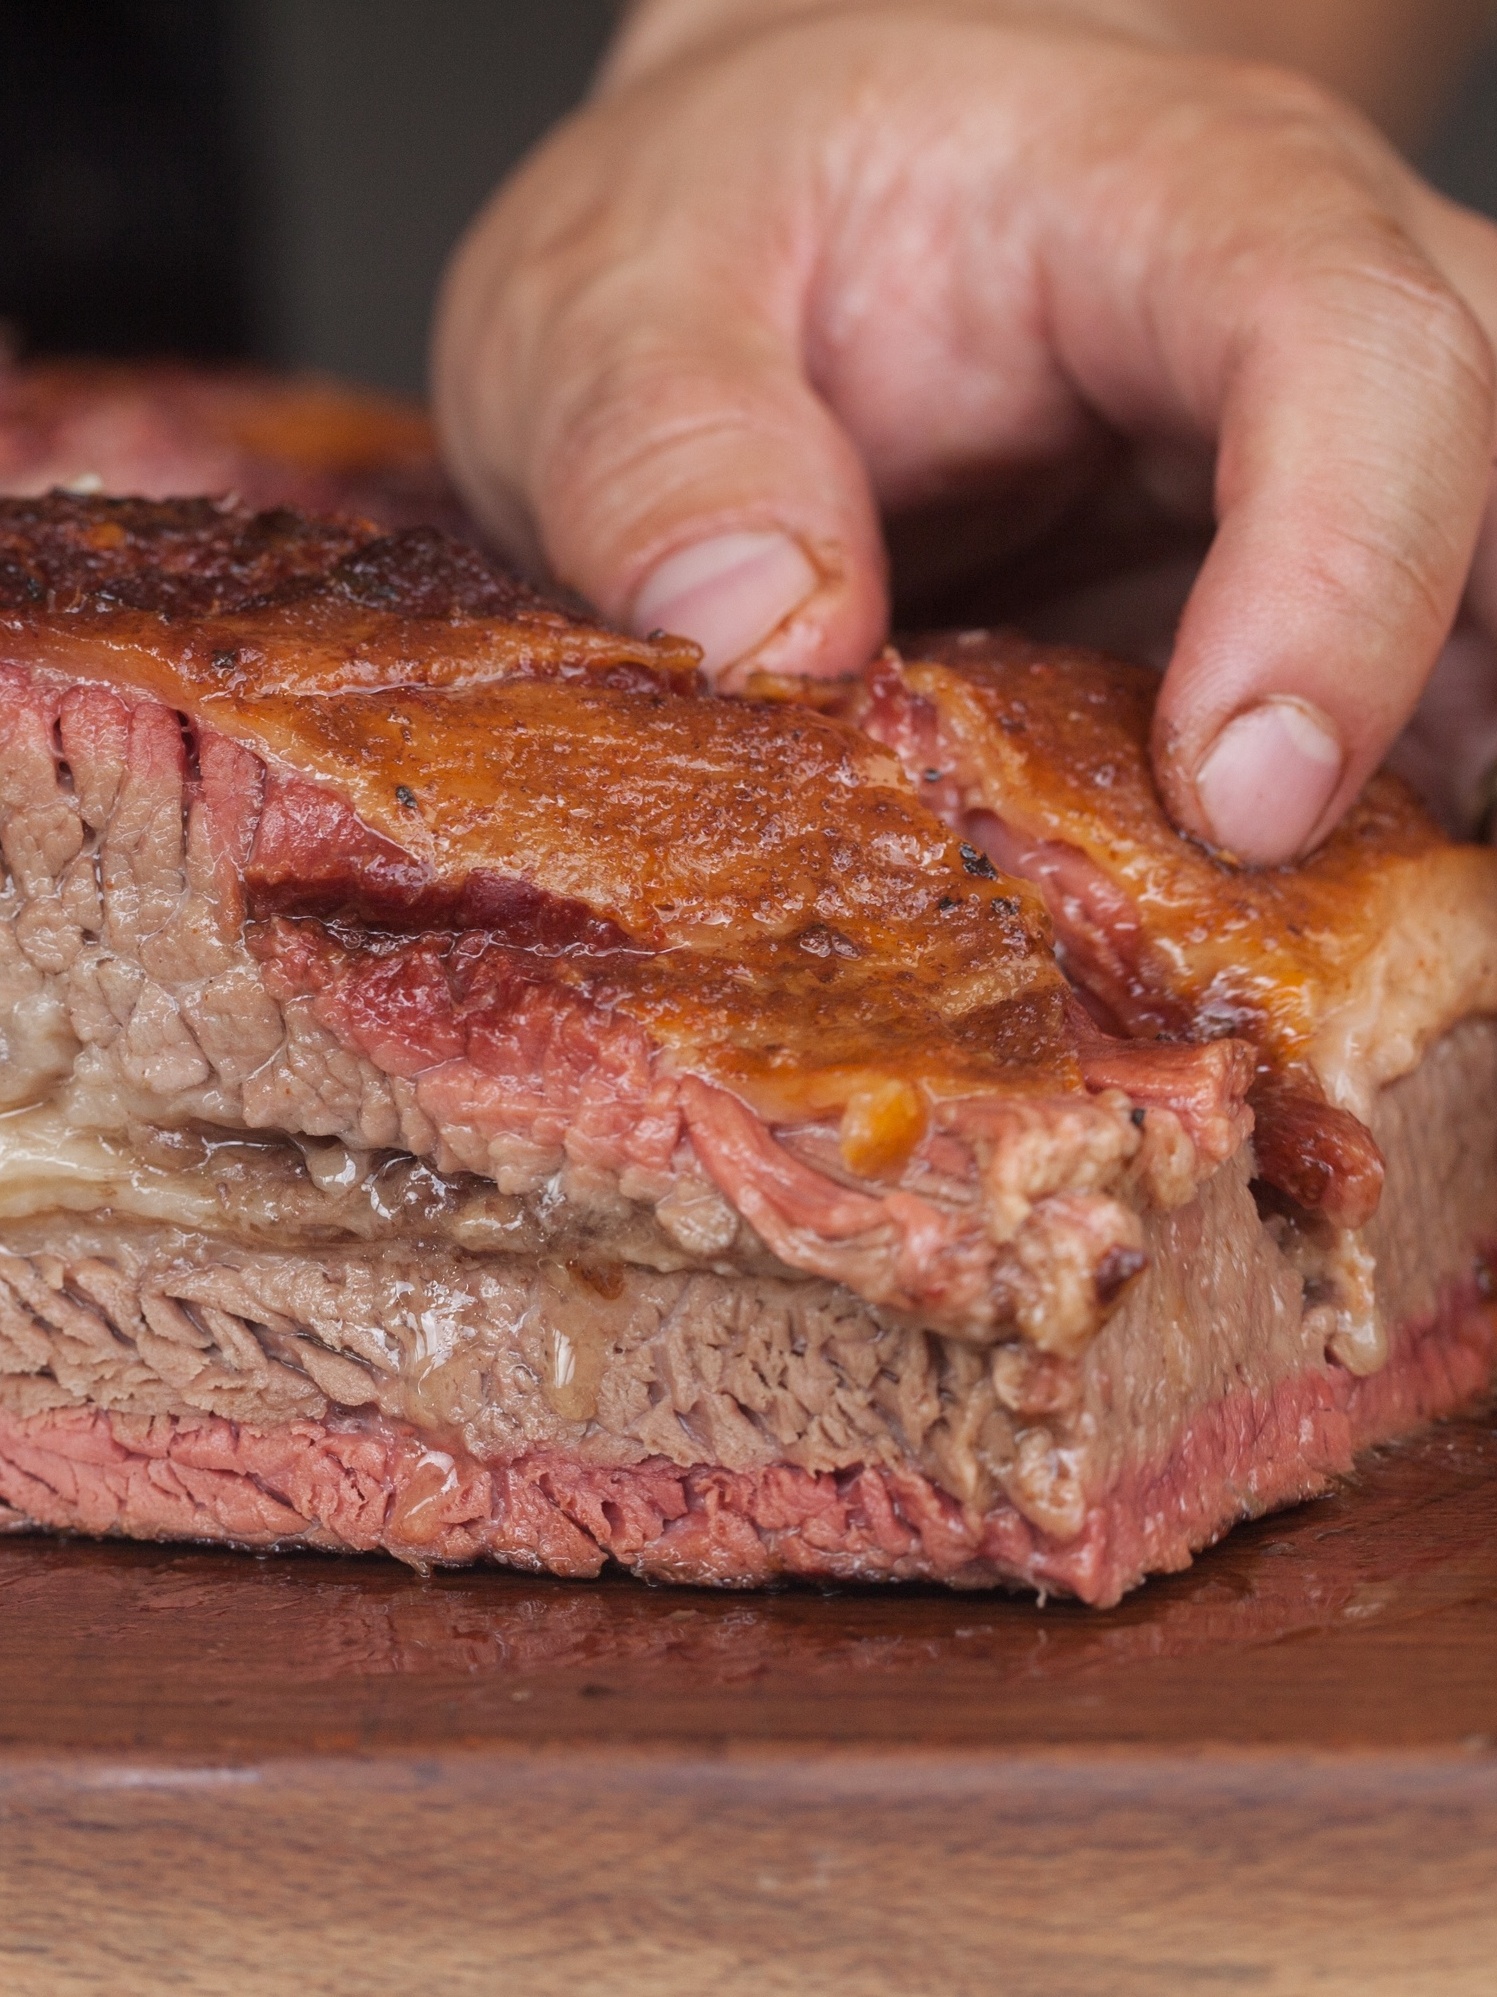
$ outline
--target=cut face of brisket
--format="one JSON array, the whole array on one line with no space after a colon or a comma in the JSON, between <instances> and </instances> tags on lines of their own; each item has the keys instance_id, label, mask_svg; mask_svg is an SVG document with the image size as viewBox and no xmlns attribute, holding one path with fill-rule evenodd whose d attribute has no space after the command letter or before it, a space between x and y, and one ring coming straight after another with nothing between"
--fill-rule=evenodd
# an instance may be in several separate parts
<instances>
[{"instance_id":1,"label":"cut face of brisket","mask_svg":"<svg viewBox=\"0 0 1497 1997\"><path fill-rule=\"evenodd\" d=\"M1386 1161L1370 1127L1380 1090L1411 1071L1456 1022L1497 1007L1497 867L1489 850L1450 844L1396 777L1377 775L1335 835L1301 867L1242 870L1174 832L1153 787L1147 752L1156 676L1092 656L976 633L936 640L918 661L881 660L851 703L870 732L897 752L941 816L995 861L1038 886L1055 927L1058 955L1090 1016L1132 1046L1105 1045L1088 1060L1088 1075L1128 1088L1131 1062L1170 1042L1211 1046L1222 1033L1249 1039L1257 1053L1251 1103L1259 1201L1305 1279L1307 1296L1334 1315L1331 1350L1352 1371L1371 1374L1387 1362L1390 1325L1365 1233L1381 1201Z\"/></svg>"},{"instance_id":2,"label":"cut face of brisket","mask_svg":"<svg viewBox=\"0 0 1497 1997\"><path fill-rule=\"evenodd\" d=\"M443 536L215 506L52 498L0 504L0 1032L0 1497L17 1520L94 1531L389 1549L420 1563L485 1556L583 1574L612 1557L648 1574L746 1585L780 1572L1022 1582L1105 1602L1251 1512L1322 1487L1361 1445L1479 1392L1493 1359L1481 1255L1497 1228L1497 901L1491 856L1445 846L1399 799L1333 842L1334 877L1312 910L1293 902L1299 990L1269 920L1245 914L1236 942L1258 1009L1161 944L1131 866L1151 838L1110 748L1119 809L1105 863L1056 823L1039 840L991 757L1004 720L963 723L968 688L1000 687L1006 666L880 668L853 722L794 703L716 700L700 688L690 646L628 639L558 610ZM1432 975L1399 1014L1400 1056L1337 1024L1390 922L1436 947L1464 976ZM1086 981L1063 899L1029 847L1049 841L1091 861L1082 898L1107 946L1153 969ZM1139 690L1118 669L1094 667L1097 708L1131 741ZM1093 752L1059 740L1028 766L1035 795ZM1258 888L1167 834L1247 908Z\"/></svg>"}]
</instances>

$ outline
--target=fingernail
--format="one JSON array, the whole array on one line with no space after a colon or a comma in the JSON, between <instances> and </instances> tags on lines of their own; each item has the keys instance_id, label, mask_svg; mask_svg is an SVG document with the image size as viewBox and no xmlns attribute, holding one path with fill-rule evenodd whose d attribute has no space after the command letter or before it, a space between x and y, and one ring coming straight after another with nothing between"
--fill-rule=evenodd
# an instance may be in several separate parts
<instances>
[{"instance_id":1,"label":"fingernail","mask_svg":"<svg viewBox=\"0 0 1497 1997\"><path fill-rule=\"evenodd\" d=\"M1276 697L1247 710L1225 725L1199 768L1195 786L1216 843L1240 860L1268 865L1290 859L1302 851L1323 816L1340 778L1344 762L1343 748L1328 718L1308 703Z\"/></svg>"},{"instance_id":2,"label":"fingernail","mask_svg":"<svg viewBox=\"0 0 1497 1997\"><path fill-rule=\"evenodd\" d=\"M750 653L814 593L820 578L805 552L792 537L778 531L736 531L701 542L667 558L644 583L635 600L629 621L638 633L662 630L692 639L703 648L703 669L712 674Z\"/></svg>"}]
</instances>

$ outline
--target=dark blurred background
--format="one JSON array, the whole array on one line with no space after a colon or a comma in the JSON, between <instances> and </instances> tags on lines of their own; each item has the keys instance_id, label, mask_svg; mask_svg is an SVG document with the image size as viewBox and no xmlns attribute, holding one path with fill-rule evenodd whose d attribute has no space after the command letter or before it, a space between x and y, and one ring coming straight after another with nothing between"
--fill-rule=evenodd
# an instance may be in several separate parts
<instances>
[{"instance_id":1,"label":"dark blurred background","mask_svg":"<svg viewBox=\"0 0 1497 1997\"><path fill-rule=\"evenodd\" d=\"M0 0L0 322L22 351L251 357L324 369L396 388L421 389L429 303L448 248L487 190L586 86L615 12L611 0L43 0ZM1497 49L1475 70L1426 154L1425 167L1452 194L1497 215Z\"/></svg>"}]
</instances>

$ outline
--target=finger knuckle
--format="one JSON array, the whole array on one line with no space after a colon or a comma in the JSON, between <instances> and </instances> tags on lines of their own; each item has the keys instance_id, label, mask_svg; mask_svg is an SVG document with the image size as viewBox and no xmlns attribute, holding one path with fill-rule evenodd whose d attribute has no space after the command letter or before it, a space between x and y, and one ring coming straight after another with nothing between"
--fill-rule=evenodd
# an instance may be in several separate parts
<instances>
[{"instance_id":1,"label":"finger knuckle","mask_svg":"<svg viewBox=\"0 0 1497 1997\"><path fill-rule=\"evenodd\" d=\"M1497 366L1490 337L1472 306L1386 208L1360 201L1332 203L1312 215L1297 214L1281 228L1270 229L1253 277L1258 291L1251 317L1256 329L1274 328L1301 341L1339 345L1356 374L1384 373L1417 388L1430 413L1464 423L1490 426L1497 403Z\"/></svg>"},{"instance_id":2,"label":"finger knuckle","mask_svg":"<svg viewBox=\"0 0 1497 1997\"><path fill-rule=\"evenodd\" d=\"M1490 340L1472 307L1407 238L1384 227L1373 227L1345 260L1352 307L1379 346L1420 376L1430 389L1471 419L1489 423L1497 389L1497 368Z\"/></svg>"},{"instance_id":3,"label":"finger knuckle","mask_svg":"<svg viewBox=\"0 0 1497 1997\"><path fill-rule=\"evenodd\" d=\"M1250 205L1263 214L1273 214L1290 235L1321 218L1372 208L1397 214L1411 178L1407 167L1376 127L1354 106L1308 75L1257 63L1232 62L1218 79L1215 132L1219 165L1248 194Z\"/></svg>"},{"instance_id":4,"label":"finger knuckle","mask_svg":"<svg viewBox=\"0 0 1497 1997\"><path fill-rule=\"evenodd\" d=\"M1355 510L1303 557L1303 571L1322 612L1341 624L1359 626L1368 634L1373 651L1383 656L1405 656L1416 650L1430 663L1449 627L1459 594L1459 568L1436 520L1384 520L1369 508ZM1363 698L1373 697L1370 683Z\"/></svg>"},{"instance_id":5,"label":"finger knuckle","mask_svg":"<svg viewBox=\"0 0 1497 1997\"><path fill-rule=\"evenodd\" d=\"M1451 372L1485 404L1491 404L1497 395L1497 364L1490 339L1475 312L1458 292L1432 273L1410 291L1407 279L1400 279L1404 294L1431 351L1446 356Z\"/></svg>"},{"instance_id":6,"label":"finger knuckle","mask_svg":"<svg viewBox=\"0 0 1497 1997\"><path fill-rule=\"evenodd\" d=\"M1232 65L1233 79L1246 107L1257 118L1279 124L1286 131L1341 138L1359 120L1344 99L1306 72L1265 62L1239 62Z\"/></svg>"}]
</instances>

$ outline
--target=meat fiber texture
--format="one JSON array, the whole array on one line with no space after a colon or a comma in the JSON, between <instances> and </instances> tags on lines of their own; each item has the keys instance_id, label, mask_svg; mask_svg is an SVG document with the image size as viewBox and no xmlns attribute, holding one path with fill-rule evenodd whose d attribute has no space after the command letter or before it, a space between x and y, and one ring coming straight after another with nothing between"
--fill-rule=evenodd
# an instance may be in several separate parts
<instances>
[{"instance_id":1,"label":"meat fiber texture","mask_svg":"<svg viewBox=\"0 0 1497 1997\"><path fill-rule=\"evenodd\" d=\"M1251 1512L1322 1487L1362 1445L1479 1393L1493 1362L1484 1255L1497 1213L1495 979L1444 992L1352 1110L1290 1062L1273 1071L1300 1146L1266 1171L1249 1138L1269 1042L1249 1018L1182 1022L1168 1039L1083 1010L1057 964L1045 887L1001 870L975 827L931 807L893 727L788 701L723 701L704 694L687 645L630 640L555 608L443 536L198 502L156 505L58 496L0 505L0 843L7 875L0 944L5 1103L0 1149L0 1494L15 1520L89 1532L388 1549L419 1563L488 1557L580 1575L612 1558L652 1576L748 1585L781 1573L1025 1583L1105 1602ZM1454 944L1497 962L1489 875L1447 895ZM1344 868L1349 921L1404 851L1359 835ZM1458 850L1404 828L1427 877ZM1306 1155L1333 1190L1307 1202Z\"/></svg>"},{"instance_id":2,"label":"meat fiber texture","mask_svg":"<svg viewBox=\"0 0 1497 1997\"><path fill-rule=\"evenodd\" d=\"M1333 1350L1352 1371L1375 1372L1388 1358L1388 1327L1364 1233L1382 1198L1384 1160L1367 1127L1382 1088L1415 1069L1437 1038L1463 1017L1490 1014L1497 996L1497 865L1488 849L1449 843L1396 777L1376 775L1335 836L1301 867L1241 870L1175 833L1154 790L1147 754L1156 676L1138 667L976 632L934 640L913 659L880 661L845 706L900 758L934 810L1002 867L1031 881L1044 897L1062 963L1094 1022L1133 1043L1092 1062L1127 1088L1133 1063L1162 1039L1207 1042L1227 1032L1254 1044L1254 1152L1263 1192L1293 1224L1293 1251L1315 1296L1334 1307Z\"/></svg>"}]
</instances>

